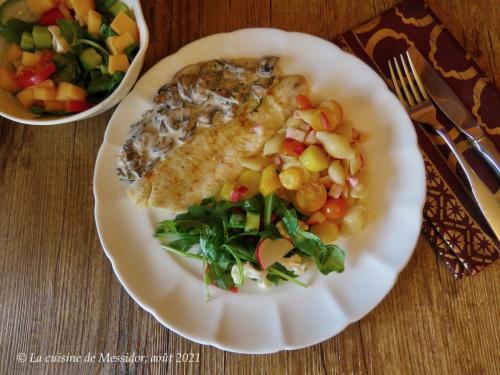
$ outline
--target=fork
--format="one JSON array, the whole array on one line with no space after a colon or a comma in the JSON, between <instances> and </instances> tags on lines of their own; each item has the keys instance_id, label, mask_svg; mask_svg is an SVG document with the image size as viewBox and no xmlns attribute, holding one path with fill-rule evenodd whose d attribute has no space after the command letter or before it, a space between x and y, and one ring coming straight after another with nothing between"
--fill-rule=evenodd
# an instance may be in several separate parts
<instances>
[{"instance_id":1,"label":"fork","mask_svg":"<svg viewBox=\"0 0 500 375\"><path fill-rule=\"evenodd\" d=\"M410 56L408 52L399 55L399 59L396 57L388 61L389 68L395 92L410 116L415 122L431 125L446 143L456 158L464 173L467 179L474 197L485 218L498 240L500 239L500 205L495 198L489 189L479 178L466 160L457 148L444 127L437 119L436 112L436 108L430 99L419 77Z\"/></svg>"}]
</instances>

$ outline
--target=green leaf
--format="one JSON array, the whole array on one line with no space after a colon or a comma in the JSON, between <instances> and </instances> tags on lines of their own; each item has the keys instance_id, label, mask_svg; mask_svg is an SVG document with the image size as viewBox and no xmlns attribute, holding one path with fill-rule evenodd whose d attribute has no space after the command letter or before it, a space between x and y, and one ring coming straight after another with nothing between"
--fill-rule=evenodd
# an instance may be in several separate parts
<instances>
[{"instance_id":1,"label":"green leaf","mask_svg":"<svg viewBox=\"0 0 500 375\"><path fill-rule=\"evenodd\" d=\"M260 213L262 212L263 204L263 198L261 194L255 196L244 201L243 202L241 207L246 211L249 212L253 212Z\"/></svg>"},{"instance_id":2,"label":"green leaf","mask_svg":"<svg viewBox=\"0 0 500 375\"><path fill-rule=\"evenodd\" d=\"M61 30L61 34L72 47L77 44L79 39L82 39L85 35L85 31L78 22L64 19L57 20L57 24Z\"/></svg>"},{"instance_id":3,"label":"green leaf","mask_svg":"<svg viewBox=\"0 0 500 375\"><path fill-rule=\"evenodd\" d=\"M89 93L104 93L109 95L111 93L119 86L125 75L125 73L121 72L116 72L112 75L106 74L102 74L100 70L95 70L91 72L91 79L87 89Z\"/></svg>"},{"instance_id":4,"label":"green leaf","mask_svg":"<svg viewBox=\"0 0 500 375\"><path fill-rule=\"evenodd\" d=\"M52 59L57 68L56 72L51 78L57 83L62 81L74 84L81 82L82 75L82 71L79 64L77 57L71 54L55 54Z\"/></svg>"}]
</instances>

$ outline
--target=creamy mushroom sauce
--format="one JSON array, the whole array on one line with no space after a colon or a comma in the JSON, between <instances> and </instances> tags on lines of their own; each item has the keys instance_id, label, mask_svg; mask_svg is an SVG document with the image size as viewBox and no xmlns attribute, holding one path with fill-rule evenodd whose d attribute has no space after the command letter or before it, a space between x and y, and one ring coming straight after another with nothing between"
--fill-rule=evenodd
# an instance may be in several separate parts
<instances>
[{"instance_id":1,"label":"creamy mushroom sauce","mask_svg":"<svg viewBox=\"0 0 500 375\"><path fill-rule=\"evenodd\" d=\"M131 126L128 137L118 158L117 173L121 179L135 181L150 172L157 163L165 158L171 150L187 142L198 127L208 127L221 121L225 123L237 116L256 110L269 90L278 74L277 69L278 58L273 56L265 56L259 59L213 60L187 66L177 73L171 82L161 87L154 98L154 107L143 114L141 119Z\"/></svg>"}]
</instances>

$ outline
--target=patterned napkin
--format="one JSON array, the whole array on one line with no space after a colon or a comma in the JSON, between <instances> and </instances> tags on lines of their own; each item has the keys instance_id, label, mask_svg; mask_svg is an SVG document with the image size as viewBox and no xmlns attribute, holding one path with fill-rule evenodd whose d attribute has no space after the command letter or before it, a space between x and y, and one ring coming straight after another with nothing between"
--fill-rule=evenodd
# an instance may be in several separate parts
<instances>
[{"instance_id":1,"label":"patterned napkin","mask_svg":"<svg viewBox=\"0 0 500 375\"><path fill-rule=\"evenodd\" d=\"M500 95L481 70L426 5L416 0L406 1L337 38L334 42L344 50L360 58L382 76L390 87L391 82L387 61L403 52L412 44L422 53L445 81L455 92L496 146L500 148ZM427 195L423 213L424 217L422 232L456 277L474 275L499 258L499 245L474 202L456 160L440 137L431 129L414 123L424 160L427 176ZM500 186L493 173L460 132L440 113L438 117L448 130L449 134L479 176L495 194Z\"/></svg>"}]
</instances>

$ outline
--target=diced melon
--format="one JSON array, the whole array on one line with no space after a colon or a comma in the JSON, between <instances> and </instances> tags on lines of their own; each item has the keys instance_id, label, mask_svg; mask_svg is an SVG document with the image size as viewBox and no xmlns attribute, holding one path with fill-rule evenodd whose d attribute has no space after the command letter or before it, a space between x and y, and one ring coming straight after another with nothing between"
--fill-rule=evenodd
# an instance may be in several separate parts
<instances>
[{"instance_id":1,"label":"diced melon","mask_svg":"<svg viewBox=\"0 0 500 375\"><path fill-rule=\"evenodd\" d=\"M87 94L86 90L79 87L66 82L60 82L57 89L57 94L55 99L61 101L69 101L73 100L80 101L85 101Z\"/></svg>"},{"instance_id":2,"label":"diced melon","mask_svg":"<svg viewBox=\"0 0 500 375\"><path fill-rule=\"evenodd\" d=\"M19 46L19 45L14 43L10 45L7 51L7 60L12 63L12 62L16 60L20 60L22 57L22 50Z\"/></svg>"},{"instance_id":3,"label":"diced melon","mask_svg":"<svg viewBox=\"0 0 500 375\"><path fill-rule=\"evenodd\" d=\"M44 81L32 87L42 88L56 89L56 86L53 80L49 79Z\"/></svg>"},{"instance_id":4,"label":"diced melon","mask_svg":"<svg viewBox=\"0 0 500 375\"><path fill-rule=\"evenodd\" d=\"M100 32L101 27L102 23L102 15L94 10L90 10L87 16L88 28L87 28L89 33L92 34L99 34Z\"/></svg>"},{"instance_id":5,"label":"diced melon","mask_svg":"<svg viewBox=\"0 0 500 375\"><path fill-rule=\"evenodd\" d=\"M65 106L64 103L65 102L52 100L46 100L48 101L44 101L44 106L45 110L53 112L64 111Z\"/></svg>"},{"instance_id":6,"label":"diced melon","mask_svg":"<svg viewBox=\"0 0 500 375\"><path fill-rule=\"evenodd\" d=\"M35 102L35 100L33 94L33 89L32 87L28 87L17 94L17 97L23 107L28 108L32 106Z\"/></svg>"},{"instance_id":7,"label":"diced melon","mask_svg":"<svg viewBox=\"0 0 500 375\"><path fill-rule=\"evenodd\" d=\"M42 56L41 52L37 52L33 53L25 51L23 51L22 54L22 65L26 67L33 67L37 65L40 61Z\"/></svg>"},{"instance_id":8,"label":"diced melon","mask_svg":"<svg viewBox=\"0 0 500 375\"><path fill-rule=\"evenodd\" d=\"M60 3L64 5L69 9L73 9L72 1L70 0L60 0Z\"/></svg>"},{"instance_id":9,"label":"diced melon","mask_svg":"<svg viewBox=\"0 0 500 375\"><path fill-rule=\"evenodd\" d=\"M75 16L81 25L86 25L88 21L88 15L89 11L95 9L95 5L93 0L70 0L70 2L72 6L75 11Z\"/></svg>"},{"instance_id":10,"label":"diced melon","mask_svg":"<svg viewBox=\"0 0 500 375\"><path fill-rule=\"evenodd\" d=\"M108 70L110 74L114 74L116 72L120 71L122 72L126 72L129 67L129 62L127 56L124 54L120 54L116 55L110 55L109 57Z\"/></svg>"},{"instance_id":11,"label":"diced melon","mask_svg":"<svg viewBox=\"0 0 500 375\"><path fill-rule=\"evenodd\" d=\"M139 40L139 33L137 23L124 12L120 11L116 16L110 25L113 30L120 35L127 33L125 32L130 32L136 42Z\"/></svg>"},{"instance_id":12,"label":"diced melon","mask_svg":"<svg viewBox=\"0 0 500 375\"><path fill-rule=\"evenodd\" d=\"M58 0L26 0L26 2L33 12L38 15L41 15L47 11L56 7L58 2Z\"/></svg>"},{"instance_id":13,"label":"diced melon","mask_svg":"<svg viewBox=\"0 0 500 375\"><path fill-rule=\"evenodd\" d=\"M129 46L136 42L135 41L132 35L128 32L124 33L124 34L116 36L111 36L106 39L106 44L109 51L113 54L120 54Z\"/></svg>"},{"instance_id":14,"label":"diced melon","mask_svg":"<svg viewBox=\"0 0 500 375\"><path fill-rule=\"evenodd\" d=\"M6 67L0 67L0 88L1 88L11 93L15 93L20 92L21 88L15 79L15 75L14 71Z\"/></svg>"},{"instance_id":15,"label":"diced melon","mask_svg":"<svg viewBox=\"0 0 500 375\"><path fill-rule=\"evenodd\" d=\"M48 100L55 100L57 95L57 90L54 88L36 87L36 85L33 89L33 95L35 100L41 100L43 101Z\"/></svg>"}]
</instances>

